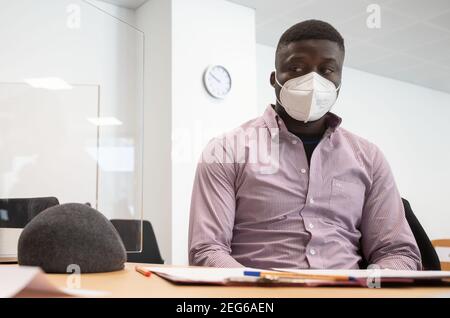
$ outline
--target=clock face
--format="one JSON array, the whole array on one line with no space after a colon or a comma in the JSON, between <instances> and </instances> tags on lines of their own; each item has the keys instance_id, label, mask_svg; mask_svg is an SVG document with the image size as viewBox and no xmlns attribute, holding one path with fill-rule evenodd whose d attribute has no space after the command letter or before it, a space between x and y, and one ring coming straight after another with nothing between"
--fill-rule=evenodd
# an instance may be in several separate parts
<instances>
[{"instance_id":1,"label":"clock face","mask_svg":"<svg viewBox=\"0 0 450 318\"><path fill-rule=\"evenodd\" d=\"M225 67L218 65L208 67L204 74L204 84L206 89L211 96L222 99L226 97L226 95L230 92L231 88L231 77L229 73Z\"/></svg>"}]
</instances>

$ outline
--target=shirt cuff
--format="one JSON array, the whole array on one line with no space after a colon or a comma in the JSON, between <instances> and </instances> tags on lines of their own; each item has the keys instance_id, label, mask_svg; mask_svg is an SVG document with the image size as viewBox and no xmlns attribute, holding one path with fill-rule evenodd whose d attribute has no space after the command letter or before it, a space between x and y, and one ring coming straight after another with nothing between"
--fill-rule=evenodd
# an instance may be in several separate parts
<instances>
[{"instance_id":1,"label":"shirt cuff","mask_svg":"<svg viewBox=\"0 0 450 318\"><path fill-rule=\"evenodd\" d=\"M211 267L224 267L222 268L229 267L227 268L236 267L244 267L243 265L238 262L232 257L228 254L226 254L221 252L217 252L215 253L211 253L207 259L205 263L207 263L204 265Z\"/></svg>"},{"instance_id":2,"label":"shirt cuff","mask_svg":"<svg viewBox=\"0 0 450 318\"><path fill-rule=\"evenodd\" d=\"M237 261L230 255L224 251L218 250L202 250L204 251L197 252L190 257L191 261L190 260L190 265L198 266L217 267L230 268L241 267L245 267Z\"/></svg>"},{"instance_id":3,"label":"shirt cuff","mask_svg":"<svg viewBox=\"0 0 450 318\"><path fill-rule=\"evenodd\" d=\"M375 264L381 267L381 269L404 270L421 270L422 268L421 264L407 256L392 256L381 259L375 263Z\"/></svg>"}]
</instances>

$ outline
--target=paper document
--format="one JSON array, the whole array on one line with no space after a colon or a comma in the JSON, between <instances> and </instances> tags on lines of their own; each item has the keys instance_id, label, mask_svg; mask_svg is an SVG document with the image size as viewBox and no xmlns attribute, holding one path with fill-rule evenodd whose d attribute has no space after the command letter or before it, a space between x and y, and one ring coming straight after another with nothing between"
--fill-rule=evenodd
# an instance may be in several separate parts
<instances>
[{"instance_id":1,"label":"paper document","mask_svg":"<svg viewBox=\"0 0 450 318\"><path fill-rule=\"evenodd\" d=\"M251 277L244 277L244 270L250 270L252 269L240 268L223 268L201 267L188 267L184 268L170 267L142 267L162 277L178 283L194 283L217 284L225 284L231 279L242 279L254 281L256 280Z\"/></svg>"},{"instance_id":2,"label":"paper document","mask_svg":"<svg viewBox=\"0 0 450 318\"><path fill-rule=\"evenodd\" d=\"M444 279L450 279L450 272L438 271L406 271L384 270L316 270L280 269L274 269L271 271L246 268L222 268L200 267L140 267L143 269L175 283L190 284L214 284L218 285L245 284L285 285L312 286L367 286L367 279L380 278L380 282L407 283L412 283L418 280L430 280L434 281ZM265 277L253 277L244 275L244 273L249 271L259 271L264 274L273 273L270 278ZM288 273L292 274L290 278Z\"/></svg>"},{"instance_id":3,"label":"paper document","mask_svg":"<svg viewBox=\"0 0 450 318\"><path fill-rule=\"evenodd\" d=\"M67 296L90 297L101 297L107 295L107 293L99 291L94 291L78 289L59 288L50 283L42 270L37 267L15 266L6 266L4 267L0 267L0 298L7 298L14 297L22 293L31 292L34 294L39 294L55 296Z\"/></svg>"},{"instance_id":4,"label":"paper document","mask_svg":"<svg viewBox=\"0 0 450 318\"><path fill-rule=\"evenodd\" d=\"M174 283L189 284L203 284L226 285L295 285L304 286L359 285L359 282L354 282L332 281L328 279L310 279L306 278L286 279L276 279L270 280L259 277L244 275L244 272L265 272L265 270L250 268L223 268L201 267L140 267L140 269L151 272Z\"/></svg>"}]
</instances>

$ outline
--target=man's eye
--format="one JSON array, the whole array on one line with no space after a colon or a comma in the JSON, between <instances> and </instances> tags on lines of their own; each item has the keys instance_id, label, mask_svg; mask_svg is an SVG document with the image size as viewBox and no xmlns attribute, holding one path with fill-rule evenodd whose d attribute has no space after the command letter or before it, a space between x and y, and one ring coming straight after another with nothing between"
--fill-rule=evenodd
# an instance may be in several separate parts
<instances>
[{"instance_id":1,"label":"man's eye","mask_svg":"<svg viewBox=\"0 0 450 318\"><path fill-rule=\"evenodd\" d=\"M303 68L301 67L293 67L292 70L293 72L297 72L298 73L303 72Z\"/></svg>"},{"instance_id":2,"label":"man's eye","mask_svg":"<svg viewBox=\"0 0 450 318\"><path fill-rule=\"evenodd\" d=\"M325 69L321 72L324 74L330 74L334 72L334 70L329 68Z\"/></svg>"}]
</instances>

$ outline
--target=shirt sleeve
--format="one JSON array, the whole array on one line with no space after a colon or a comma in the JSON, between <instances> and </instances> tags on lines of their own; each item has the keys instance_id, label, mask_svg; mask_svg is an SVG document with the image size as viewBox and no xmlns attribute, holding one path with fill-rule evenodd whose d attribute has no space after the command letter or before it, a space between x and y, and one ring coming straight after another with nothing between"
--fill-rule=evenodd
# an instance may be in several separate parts
<instances>
[{"instance_id":1,"label":"shirt sleeve","mask_svg":"<svg viewBox=\"0 0 450 318\"><path fill-rule=\"evenodd\" d=\"M234 185L235 173L230 154L217 142L210 142L205 150L197 167L193 188L190 213L189 236L189 264L194 265L216 267L244 267L239 263L231 256L231 243L233 232L235 213L235 196ZM205 156L211 157L211 150L215 150L212 160L208 160ZM223 151L224 156L217 155L219 151Z\"/></svg>"},{"instance_id":2,"label":"shirt sleeve","mask_svg":"<svg viewBox=\"0 0 450 318\"><path fill-rule=\"evenodd\" d=\"M403 204L392 173L389 165L380 150L374 146L374 151L372 169L372 184L365 202L361 224L362 240L362 250L369 264L374 264L384 268L399 270L420 270L422 269L420 252L410 227L406 219Z\"/></svg>"}]
</instances>

